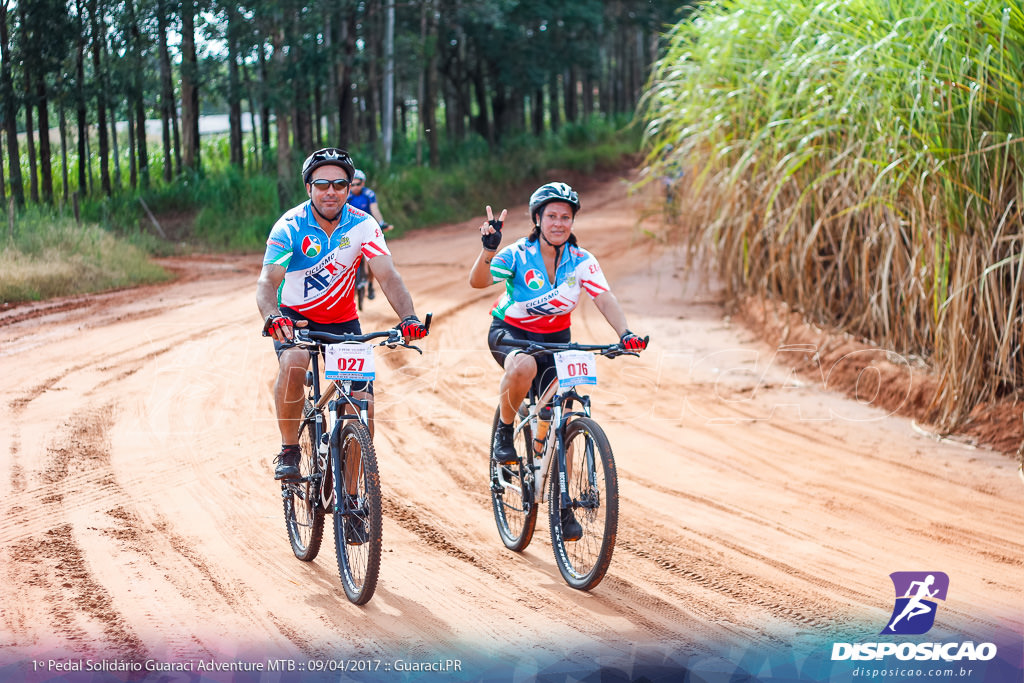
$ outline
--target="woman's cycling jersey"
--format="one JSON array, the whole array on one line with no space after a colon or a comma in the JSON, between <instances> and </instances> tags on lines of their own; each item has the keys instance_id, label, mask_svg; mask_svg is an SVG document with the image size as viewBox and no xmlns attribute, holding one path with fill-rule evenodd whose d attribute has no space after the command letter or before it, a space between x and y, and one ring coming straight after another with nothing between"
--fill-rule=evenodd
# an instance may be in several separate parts
<instances>
[{"instance_id":1,"label":"woman's cycling jersey","mask_svg":"<svg viewBox=\"0 0 1024 683\"><path fill-rule=\"evenodd\" d=\"M522 238L497 253L489 266L494 282L505 282L505 291L492 308L491 315L517 327L533 332L554 332L567 329L570 325L570 315L579 302L581 290L585 290L593 299L610 288L595 257L586 250L566 243L556 269L555 283L549 282L539 243Z\"/></svg>"},{"instance_id":2,"label":"woman's cycling jersey","mask_svg":"<svg viewBox=\"0 0 1024 683\"><path fill-rule=\"evenodd\" d=\"M279 303L318 323L338 323L358 319L354 298L354 282L361 258L371 259L377 256L390 254L379 225L370 215L347 204L343 206L338 226L329 237L315 220L311 203L307 201L288 211L274 224L269 236L263 263L283 266L287 270L278 294Z\"/></svg>"},{"instance_id":3,"label":"woman's cycling jersey","mask_svg":"<svg viewBox=\"0 0 1024 683\"><path fill-rule=\"evenodd\" d=\"M359 194L350 193L347 202L350 205L365 212L370 213L370 205L377 202L375 192L369 188L364 186L362 190Z\"/></svg>"}]
</instances>

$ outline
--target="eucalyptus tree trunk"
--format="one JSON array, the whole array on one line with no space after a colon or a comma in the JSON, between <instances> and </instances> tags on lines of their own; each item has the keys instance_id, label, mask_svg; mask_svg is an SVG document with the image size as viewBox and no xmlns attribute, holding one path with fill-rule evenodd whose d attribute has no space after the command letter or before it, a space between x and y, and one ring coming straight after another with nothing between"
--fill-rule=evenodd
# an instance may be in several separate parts
<instances>
[{"instance_id":1,"label":"eucalyptus tree trunk","mask_svg":"<svg viewBox=\"0 0 1024 683\"><path fill-rule=\"evenodd\" d=\"M129 99L128 114L127 120L131 121L134 115L135 148L132 155L133 160L137 158L137 168L139 179L143 188L149 187L148 149L146 135L145 90L143 80L144 74L143 44L135 9L135 0L126 0L125 5L128 12L130 39L128 43L132 53L132 62L135 66L132 78L132 92ZM135 185L134 179L132 185L133 189Z\"/></svg>"},{"instance_id":2,"label":"eucalyptus tree trunk","mask_svg":"<svg viewBox=\"0 0 1024 683\"><path fill-rule=\"evenodd\" d=\"M338 99L340 128L338 142L349 147L355 139L355 127L356 113L352 93L352 84L353 80L352 71L355 58L357 37L355 12L350 7L341 17L341 33L340 37L343 47L343 59L340 66Z\"/></svg>"},{"instance_id":3,"label":"eucalyptus tree trunk","mask_svg":"<svg viewBox=\"0 0 1024 683\"><path fill-rule=\"evenodd\" d=\"M58 101L59 133L61 149L62 196L62 202L67 200L70 196L68 158L67 149L67 130L66 109L63 96Z\"/></svg>"},{"instance_id":4,"label":"eucalyptus tree trunk","mask_svg":"<svg viewBox=\"0 0 1024 683\"><path fill-rule=\"evenodd\" d=\"M289 142L289 134L290 130L289 119L290 105L288 97L278 96L277 101L276 121L277 125L277 189L280 208L285 209L290 204L290 194L288 190L292 183L291 146ZM285 38L285 32L279 21L273 35L274 55L273 53L274 76L281 77L285 73L286 57L284 52Z\"/></svg>"},{"instance_id":5,"label":"eucalyptus tree trunk","mask_svg":"<svg viewBox=\"0 0 1024 683\"><path fill-rule=\"evenodd\" d=\"M533 134L538 137L542 135L544 131L545 122L544 101L544 92L543 87L537 87L532 97L531 107L532 125Z\"/></svg>"},{"instance_id":6,"label":"eucalyptus tree trunk","mask_svg":"<svg viewBox=\"0 0 1024 683\"><path fill-rule=\"evenodd\" d=\"M30 200L35 204L39 204L39 191L36 150L34 135L33 111L34 105L33 98L31 93L32 79L34 75L28 68L23 68L24 86L24 102L26 149L29 165L29 178Z\"/></svg>"},{"instance_id":7,"label":"eucalyptus tree trunk","mask_svg":"<svg viewBox=\"0 0 1024 683\"><path fill-rule=\"evenodd\" d=\"M241 169L244 165L244 157L242 127L241 90L239 83L237 46L238 14L236 6L228 2L227 7L228 24L227 28L228 70L229 133L230 163Z\"/></svg>"},{"instance_id":8,"label":"eucalyptus tree trunk","mask_svg":"<svg viewBox=\"0 0 1024 683\"><path fill-rule=\"evenodd\" d=\"M163 180L170 182L174 174L174 154L175 146L172 142L171 128L172 122L176 117L174 91L171 73L171 66L167 41L167 35L166 4L165 0L157 0L158 41L160 84L160 110L163 150Z\"/></svg>"},{"instance_id":9,"label":"eucalyptus tree trunk","mask_svg":"<svg viewBox=\"0 0 1024 683\"><path fill-rule=\"evenodd\" d=\"M43 203L53 204L52 163L49 130L48 96L44 74L39 74L36 84L39 136L39 159L41 182L41 190Z\"/></svg>"},{"instance_id":10,"label":"eucalyptus tree trunk","mask_svg":"<svg viewBox=\"0 0 1024 683\"><path fill-rule=\"evenodd\" d=\"M136 150L137 146L136 139L137 138L135 121L131 111L131 105L129 105L129 111L126 118L127 122L129 151L128 159L129 167L129 185L132 190L137 188L138 181L136 159Z\"/></svg>"},{"instance_id":11,"label":"eucalyptus tree trunk","mask_svg":"<svg viewBox=\"0 0 1024 683\"><path fill-rule=\"evenodd\" d=\"M551 72L548 90L549 94L549 109L550 126L552 131L558 131L561 126L560 91L557 72Z\"/></svg>"},{"instance_id":12,"label":"eucalyptus tree trunk","mask_svg":"<svg viewBox=\"0 0 1024 683\"><path fill-rule=\"evenodd\" d=\"M194 172L198 171L200 166L199 149L199 102L198 67L195 40L195 0L182 0L181 5L182 30L181 35L181 56L182 60L181 71L182 141L182 164L184 168Z\"/></svg>"},{"instance_id":13,"label":"eucalyptus tree trunk","mask_svg":"<svg viewBox=\"0 0 1024 683\"><path fill-rule=\"evenodd\" d=\"M114 171L113 186L119 191L122 186L122 181L119 150L119 141L116 124L118 118L116 111L117 103L112 103L110 107L110 117L111 149L114 166Z\"/></svg>"},{"instance_id":14,"label":"eucalyptus tree trunk","mask_svg":"<svg viewBox=\"0 0 1024 683\"><path fill-rule=\"evenodd\" d=\"M109 169L109 155L107 129L106 83L103 57L104 49L104 23L100 17L100 9L97 0L88 0L91 26L91 45L94 69L94 77L96 81L96 103L101 187L105 195L112 196L112 190Z\"/></svg>"},{"instance_id":15,"label":"eucalyptus tree trunk","mask_svg":"<svg viewBox=\"0 0 1024 683\"><path fill-rule=\"evenodd\" d=\"M262 169L268 172L271 168L271 132L270 125L271 109L268 94L269 85L268 66L263 48L258 50L260 105L260 129L263 164Z\"/></svg>"},{"instance_id":16,"label":"eucalyptus tree trunk","mask_svg":"<svg viewBox=\"0 0 1024 683\"><path fill-rule=\"evenodd\" d=\"M259 137L259 126L263 121L258 122L256 116L259 107L254 94L255 89L248 71L243 61L241 65L241 71L247 97L249 104L249 111L253 150L254 157L252 167L255 168L260 168L261 152Z\"/></svg>"},{"instance_id":17,"label":"eucalyptus tree trunk","mask_svg":"<svg viewBox=\"0 0 1024 683\"><path fill-rule=\"evenodd\" d=\"M488 114L488 103L487 90L481 61L479 61L474 65L473 78L473 83L478 109L478 115L475 122L477 131L490 145L494 145L494 138L492 132L492 128Z\"/></svg>"},{"instance_id":18,"label":"eucalyptus tree trunk","mask_svg":"<svg viewBox=\"0 0 1024 683\"><path fill-rule=\"evenodd\" d=\"M578 81L577 74L577 70L574 65L570 65L563 73L565 80L564 86L565 94L565 102L566 118L567 122L577 122L579 119L579 110L577 92Z\"/></svg>"},{"instance_id":19,"label":"eucalyptus tree trunk","mask_svg":"<svg viewBox=\"0 0 1024 683\"><path fill-rule=\"evenodd\" d=\"M328 75L326 85L326 112L328 145L332 146L339 145L339 128L340 122L338 116L338 69L340 60L337 55L335 34L336 14L329 13L324 29L324 46L328 67Z\"/></svg>"},{"instance_id":20,"label":"eucalyptus tree trunk","mask_svg":"<svg viewBox=\"0 0 1024 683\"><path fill-rule=\"evenodd\" d=\"M395 7L394 0L387 0L384 43L385 56L384 54L385 68L382 110L382 135L384 159L386 165L390 165L392 154L392 148L394 133L394 100L395 78L394 49Z\"/></svg>"},{"instance_id":21,"label":"eucalyptus tree trunk","mask_svg":"<svg viewBox=\"0 0 1024 683\"><path fill-rule=\"evenodd\" d=\"M7 19L7 0L0 0L0 116L6 136L11 190L11 196L18 207L24 207L25 201L21 171L16 116L17 110L10 67L11 57Z\"/></svg>"},{"instance_id":22,"label":"eucalyptus tree trunk","mask_svg":"<svg viewBox=\"0 0 1024 683\"><path fill-rule=\"evenodd\" d=\"M89 183L91 172L87 150L88 133L87 104L85 92L85 26L84 21L85 11L81 0L77 0L76 4L80 31L77 42L76 61L75 106L76 110L78 190L79 196L89 193Z\"/></svg>"},{"instance_id":23,"label":"eucalyptus tree trunk","mask_svg":"<svg viewBox=\"0 0 1024 683\"><path fill-rule=\"evenodd\" d=\"M439 135L436 118L437 106L438 77L437 70L438 58L437 41L436 36L438 27L436 14L433 0L429 0L423 4L426 18L424 29L424 45L427 52L425 63L423 80L424 84L424 94L421 115L424 136L428 142L430 167L436 169L440 168Z\"/></svg>"}]
</instances>

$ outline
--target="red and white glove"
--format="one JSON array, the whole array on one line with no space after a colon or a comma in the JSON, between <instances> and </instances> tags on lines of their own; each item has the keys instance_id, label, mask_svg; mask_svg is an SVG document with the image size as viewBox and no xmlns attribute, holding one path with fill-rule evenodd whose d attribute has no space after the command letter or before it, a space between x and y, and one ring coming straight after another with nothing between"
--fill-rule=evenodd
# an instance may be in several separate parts
<instances>
[{"instance_id":1,"label":"red and white glove","mask_svg":"<svg viewBox=\"0 0 1024 683\"><path fill-rule=\"evenodd\" d=\"M411 340L416 340L424 338L428 333L427 327L422 323L418 317L414 315L404 317L397 327L404 338Z\"/></svg>"},{"instance_id":2,"label":"red and white glove","mask_svg":"<svg viewBox=\"0 0 1024 683\"><path fill-rule=\"evenodd\" d=\"M278 314L271 314L266 318L263 330L263 336L273 337L280 341L282 337L286 340L291 340L294 336L294 324L291 318Z\"/></svg>"},{"instance_id":3,"label":"red and white glove","mask_svg":"<svg viewBox=\"0 0 1024 683\"><path fill-rule=\"evenodd\" d=\"M639 352L645 350L648 344L648 337L640 337L627 329L620 338L620 343L626 350Z\"/></svg>"}]
</instances>

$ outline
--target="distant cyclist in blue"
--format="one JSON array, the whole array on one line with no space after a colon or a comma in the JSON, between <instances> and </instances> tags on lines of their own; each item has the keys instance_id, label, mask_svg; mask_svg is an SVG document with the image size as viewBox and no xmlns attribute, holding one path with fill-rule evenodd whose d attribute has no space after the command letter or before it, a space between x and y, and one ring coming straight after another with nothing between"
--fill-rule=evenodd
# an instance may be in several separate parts
<instances>
[{"instance_id":1,"label":"distant cyclist in blue","mask_svg":"<svg viewBox=\"0 0 1024 683\"><path fill-rule=\"evenodd\" d=\"M566 183L554 182L541 186L531 196L529 206L533 227L531 234L498 251L506 209L495 220L490 206L486 207L487 219L479 226L483 247L470 273L469 282L473 288L484 288L497 283L504 283L504 291L490 310L492 318L488 339L492 355L505 371L500 386L500 421L492 447L495 461L504 464L516 462L512 424L516 411L534 383L539 395L556 379L552 356L533 357L512 346L495 343L500 332L514 339L551 342L570 342L570 315L586 291L627 349L640 351L647 347L646 339L628 330L626 318L595 257L578 245L573 230L575 217L581 206L578 194ZM570 509L564 509L562 521L566 541L580 538L580 528Z\"/></svg>"},{"instance_id":2,"label":"distant cyclist in blue","mask_svg":"<svg viewBox=\"0 0 1024 683\"><path fill-rule=\"evenodd\" d=\"M348 204L372 215L380 225L382 232L387 233L394 227L384 221L377 202L375 191L366 186L366 173L360 169L355 169L349 193ZM366 290L367 298L374 299L375 295L373 283L373 276L364 264L363 269L363 276L366 281Z\"/></svg>"},{"instance_id":3,"label":"distant cyclist in blue","mask_svg":"<svg viewBox=\"0 0 1024 683\"><path fill-rule=\"evenodd\" d=\"M383 231L387 232L391 226L383 221L382 215L379 208L375 192L365 185L366 181L366 174L360 169L355 169L349 193L348 204L373 216L380 225Z\"/></svg>"}]
</instances>

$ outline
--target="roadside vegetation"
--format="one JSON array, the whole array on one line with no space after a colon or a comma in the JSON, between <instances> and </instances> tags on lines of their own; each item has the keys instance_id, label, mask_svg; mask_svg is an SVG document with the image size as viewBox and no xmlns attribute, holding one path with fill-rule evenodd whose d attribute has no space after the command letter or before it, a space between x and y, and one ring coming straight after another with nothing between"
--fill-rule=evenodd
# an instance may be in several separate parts
<instances>
[{"instance_id":1,"label":"roadside vegetation","mask_svg":"<svg viewBox=\"0 0 1024 683\"><path fill-rule=\"evenodd\" d=\"M204 173L181 175L168 184L157 180L148 191L124 191L112 197L82 200L79 225L69 204L32 206L17 213L12 224L4 219L6 236L0 247L0 301L4 304L155 282L168 277L149 257L204 251L262 252L269 229L285 207L279 206L277 177L256 171L245 173L230 163L223 136L203 140ZM390 166L377 165L370 149L353 149L354 159L366 170L386 220L404 231L479 216L484 205L521 202L523 197L515 194L525 182L547 180L546 171L555 168L587 173L599 168L621 165L638 153L641 135L626 117L594 117L583 123L567 125L538 137L524 135L508 139L495 150L479 139L448 150L446 163L440 170L414 164L415 148L402 146ZM295 159L289 207L306 199L298 173L302 159ZM159 160L153 177L160 178Z\"/></svg>"},{"instance_id":2,"label":"roadside vegetation","mask_svg":"<svg viewBox=\"0 0 1024 683\"><path fill-rule=\"evenodd\" d=\"M149 255L155 245L154 241L142 235L118 237L94 224L79 225L73 217L54 215L47 211L29 210L18 217L0 252L0 300L3 304L99 291L164 280L169 276L161 267L151 262Z\"/></svg>"},{"instance_id":3,"label":"roadside vegetation","mask_svg":"<svg viewBox=\"0 0 1024 683\"><path fill-rule=\"evenodd\" d=\"M982 402L1019 397L1024 387L1024 234L1021 211L1024 152L1024 5L1018 0L866 0L854 3L794 0L782 8L770 0L714 1L670 31L668 52L656 67L644 107L650 179L669 182L680 233L700 253L710 252L734 298L754 294L785 302L813 322L848 331L886 349L927 358L942 376L928 419L949 430L965 423Z\"/></svg>"}]
</instances>

